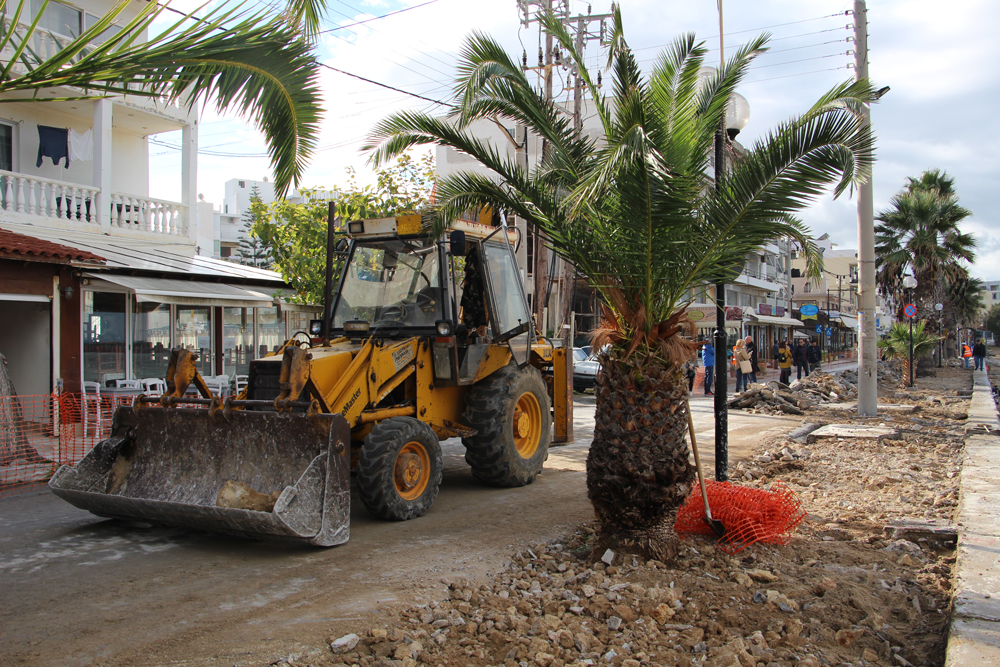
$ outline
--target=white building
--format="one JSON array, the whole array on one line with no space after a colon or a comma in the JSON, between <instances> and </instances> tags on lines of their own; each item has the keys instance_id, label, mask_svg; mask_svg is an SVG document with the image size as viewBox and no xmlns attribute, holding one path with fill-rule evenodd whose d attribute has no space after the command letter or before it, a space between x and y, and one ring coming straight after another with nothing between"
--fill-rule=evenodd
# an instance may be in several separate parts
<instances>
[{"instance_id":1,"label":"white building","mask_svg":"<svg viewBox=\"0 0 1000 667\"><path fill-rule=\"evenodd\" d=\"M11 102L0 105L0 230L5 234L0 253L0 319L18 323L18 335L2 337L12 376L21 378L20 394L46 394L61 385L68 391L79 392L86 381L112 388L117 380L163 376L171 347L199 350L201 372L206 375L245 373L249 360L281 344L289 330L303 329L309 314L278 311L273 295L285 285L278 274L211 259L216 233L210 204L196 201L198 116L186 107L140 97L115 97L93 100L53 102ZM52 0L38 25L50 34L38 33L31 47L44 58L116 4L110 0L73 0L73 4ZM180 130L182 137L181 201L167 201L149 197L148 139L155 134ZM83 94L79 89L59 88L39 91L41 97L71 97ZM125 23L148 5L135 0L119 19ZM36 2L20 18L22 31L36 18ZM8 3L2 13L9 25L18 5ZM0 54L5 64L13 55L10 43ZM70 160L69 143L82 150ZM85 150L88 135L94 148Z\"/></svg>"}]
</instances>

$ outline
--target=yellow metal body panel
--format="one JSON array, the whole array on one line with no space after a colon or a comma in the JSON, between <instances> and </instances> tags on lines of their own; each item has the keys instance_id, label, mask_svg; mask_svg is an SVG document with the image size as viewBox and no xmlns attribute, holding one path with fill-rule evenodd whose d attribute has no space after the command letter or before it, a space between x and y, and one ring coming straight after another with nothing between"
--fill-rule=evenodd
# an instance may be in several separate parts
<instances>
[{"instance_id":1,"label":"yellow metal body panel","mask_svg":"<svg viewBox=\"0 0 1000 667\"><path fill-rule=\"evenodd\" d=\"M429 342L425 341L419 345L416 363L416 388L417 418L431 426L440 437L450 437L448 425L461 423L462 414L464 410L464 399L466 388L459 386L442 387L434 385L433 361Z\"/></svg>"},{"instance_id":2,"label":"yellow metal body panel","mask_svg":"<svg viewBox=\"0 0 1000 667\"><path fill-rule=\"evenodd\" d=\"M486 354L481 361L474 378L474 382L478 382L482 379L488 376L507 365L512 358L512 354L508 346L504 345L490 345Z\"/></svg>"},{"instance_id":3,"label":"yellow metal body panel","mask_svg":"<svg viewBox=\"0 0 1000 667\"><path fill-rule=\"evenodd\" d=\"M418 345L418 341L415 337L395 344L374 348L368 375L368 392L371 399L370 403L374 405L379 403L413 371Z\"/></svg>"},{"instance_id":4,"label":"yellow metal body panel","mask_svg":"<svg viewBox=\"0 0 1000 667\"><path fill-rule=\"evenodd\" d=\"M357 425L360 414L369 404L369 391L368 376L369 363L374 347L370 339L361 348L343 374L329 391L324 391L323 385L316 385L331 412L339 412L345 417L352 428Z\"/></svg>"},{"instance_id":5,"label":"yellow metal body panel","mask_svg":"<svg viewBox=\"0 0 1000 667\"><path fill-rule=\"evenodd\" d=\"M554 412L554 433L553 442L560 443L569 443L574 441L573 425L572 378L572 358L568 348L553 349L553 373L552 396Z\"/></svg>"},{"instance_id":6,"label":"yellow metal body panel","mask_svg":"<svg viewBox=\"0 0 1000 667\"><path fill-rule=\"evenodd\" d=\"M399 235L412 235L419 234L423 228L421 215L418 214L414 215L409 215L397 216L396 221L396 230Z\"/></svg>"}]
</instances>

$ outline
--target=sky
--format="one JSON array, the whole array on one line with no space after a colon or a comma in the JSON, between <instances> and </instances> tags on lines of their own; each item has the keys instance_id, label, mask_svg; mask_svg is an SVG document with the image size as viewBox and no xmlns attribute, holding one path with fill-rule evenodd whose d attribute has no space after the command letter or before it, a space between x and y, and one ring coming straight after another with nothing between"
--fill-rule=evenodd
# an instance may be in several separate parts
<instances>
[{"instance_id":1,"label":"sky","mask_svg":"<svg viewBox=\"0 0 1000 667\"><path fill-rule=\"evenodd\" d=\"M952 176L962 204L974 212L962 228L976 235L980 249L971 273L984 280L1000 280L1000 134L991 127L991 110L1000 110L1000 41L994 38L1000 22L1000 4L992 0L961 0L944 4L927 0L868 0L870 76L875 86L892 88L872 110L877 156L873 179L875 211L884 210L909 176L917 177L923 170L940 169ZM316 48L321 63L432 100L448 101L456 58L467 35L476 30L490 34L517 55L526 49L531 65L538 60L538 25L522 26L516 0L330 0L326 29ZM852 0L731 0L723 6L725 52L761 33L771 34L771 51L757 59L740 90L751 106L751 119L738 140L747 145L784 119L806 110L824 91L853 76ZM346 182L348 167L356 169L362 182L372 173L360 148L373 124L393 112L407 109L436 110L442 106L324 68L320 77L326 110L317 151L301 185L330 188ZM646 69L660 50L682 33L693 32L710 50L707 60L719 60L717 0L621 0L626 39ZM233 114L220 115L210 107L204 111L200 127L199 193L218 205L223 199L224 183L232 178L260 179L271 176L262 136ZM826 195L801 216L817 237L825 233L841 248L857 248L856 200L845 196L837 201ZM180 200L180 151L160 144L180 145L179 132L157 135L150 147L150 196ZM571 15L609 13L611 1L590 3L568 0ZM602 52L596 41L587 47L588 64L596 67ZM191 11L203 0L175 0L170 7ZM389 13L393 16L350 25Z\"/></svg>"}]
</instances>

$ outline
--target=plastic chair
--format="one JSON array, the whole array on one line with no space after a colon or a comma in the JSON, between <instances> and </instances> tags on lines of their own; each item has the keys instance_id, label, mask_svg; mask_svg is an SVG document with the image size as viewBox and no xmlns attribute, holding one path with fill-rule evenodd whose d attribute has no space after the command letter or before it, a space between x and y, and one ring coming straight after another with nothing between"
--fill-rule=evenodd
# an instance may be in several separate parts
<instances>
[{"instance_id":1,"label":"plastic chair","mask_svg":"<svg viewBox=\"0 0 1000 667\"><path fill-rule=\"evenodd\" d=\"M90 424L90 418L91 406L93 406L94 418L93 423L95 436L100 436L103 428L103 415L102 400L100 394L101 385L97 382L91 382L85 381L82 383L83 391L81 398L82 408L83 434L85 438Z\"/></svg>"},{"instance_id":2,"label":"plastic chair","mask_svg":"<svg viewBox=\"0 0 1000 667\"><path fill-rule=\"evenodd\" d=\"M140 381L144 395L149 396L160 396L167 392L167 384L163 379L155 378L147 378Z\"/></svg>"},{"instance_id":3,"label":"plastic chair","mask_svg":"<svg viewBox=\"0 0 1000 667\"><path fill-rule=\"evenodd\" d=\"M229 384L229 376L225 374L213 376L203 378L206 384L213 393L221 397L225 396L228 392Z\"/></svg>"},{"instance_id":4,"label":"plastic chair","mask_svg":"<svg viewBox=\"0 0 1000 667\"><path fill-rule=\"evenodd\" d=\"M128 380L118 379L120 380L115 380L116 388L138 389L142 387L139 380Z\"/></svg>"},{"instance_id":5,"label":"plastic chair","mask_svg":"<svg viewBox=\"0 0 1000 667\"><path fill-rule=\"evenodd\" d=\"M248 375L244 374L238 374L234 376L233 384L234 392L237 395L241 393L248 385Z\"/></svg>"}]
</instances>

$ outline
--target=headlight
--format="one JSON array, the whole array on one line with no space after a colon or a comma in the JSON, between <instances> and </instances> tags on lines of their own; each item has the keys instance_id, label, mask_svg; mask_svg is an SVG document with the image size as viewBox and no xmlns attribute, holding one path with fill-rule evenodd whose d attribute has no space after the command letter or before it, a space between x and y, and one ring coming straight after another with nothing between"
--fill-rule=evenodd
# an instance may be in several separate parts
<instances>
[{"instance_id":1,"label":"headlight","mask_svg":"<svg viewBox=\"0 0 1000 667\"><path fill-rule=\"evenodd\" d=\"M364 221L354 221L348 223L348 232L351 234L364 234Z\"/></svg>"},{"instance_id":2,"label":"headlight","mask_svg":"<svg viewBox=\"0 0 1000 667\"><path fill-rule=\"evenodd\" d=\"M367 334L370 328L370 325L368 321L360 320L355 320L351 321L346 321L343 326L344 332L346 334Z\"/></svg>"},{"instance_id":3,"label":"headlight","mask_svg":"<svg viewBox=\"0 0 1000 667\"><path fill-rule=\"evenodd\" d=\"M435 325L439 336L450 336L452 331L452 325L450 321L437 321Z\"/></svg>"}]
</instances>

